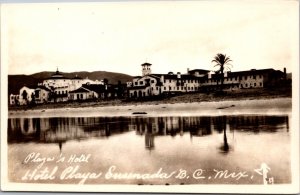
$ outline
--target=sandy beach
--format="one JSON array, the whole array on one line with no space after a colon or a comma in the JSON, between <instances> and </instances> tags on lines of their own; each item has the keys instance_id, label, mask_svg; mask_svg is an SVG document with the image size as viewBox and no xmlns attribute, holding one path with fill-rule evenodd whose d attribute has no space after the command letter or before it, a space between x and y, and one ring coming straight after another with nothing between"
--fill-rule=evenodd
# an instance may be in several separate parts
<instances>
[{"instance_id":1,"label":"sandy beach","mask_svg":"<svg viewBox=\"0 0 300 195\"><path fill-rule=\"evenodd\" d=\"M172 104L141 104L137 103L132 105L110 106L97 107L69 108L44 109L8 111L8 118L18 118L27 117L31 118L38 117L82 117L103 116L101 117L110 116L139 116L139 115L152 117L155 116L201 116L228 115L251 114L277 115L288 114L292 113L292 98L273 98L275 99L242 100L238 100L211 102L176 103Z\"/></svg>"}]
</instances>

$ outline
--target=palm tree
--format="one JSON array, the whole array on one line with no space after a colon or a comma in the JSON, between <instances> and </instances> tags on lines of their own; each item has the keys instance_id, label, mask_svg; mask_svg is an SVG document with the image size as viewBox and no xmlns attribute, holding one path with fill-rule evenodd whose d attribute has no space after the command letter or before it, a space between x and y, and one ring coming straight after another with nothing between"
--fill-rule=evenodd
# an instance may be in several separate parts
<instances>
[{"instance_id":1,"label":"palm tree","mask_svg":"<svg viewBox=\"0 0 300 195\"><path fill-rule=\"evenodd\" d=\"M213 66L216 67L216 66L221 67L216 72L220 74L221 78L221 90L223 89L224 75L224 70L230 70L230 67L228 66L232 66L232 65L228 63L232 61L229 56L225 56L227 55L225 54L218 53L214 58L214 59L211 61L217 63Z\"/></svg>"},{"instance_id":2,"label":"palm tree","mask_svg":"<svg viewBox=\"0 0 300 195\"><path fill-rule=\"evenodd\" d=\"M228 143L227 136L227 132L226 134L227 129L227 125L226 125L228 121L227 120L226 116L222 116L224 117L219 117L219 119L217 127L219 132L222 132L223 130L224 135L223 133L223 138L224 142L220 147L220 151L225 154L226 154L230 151L230 147Z\"/></svg>"}]
</instances>

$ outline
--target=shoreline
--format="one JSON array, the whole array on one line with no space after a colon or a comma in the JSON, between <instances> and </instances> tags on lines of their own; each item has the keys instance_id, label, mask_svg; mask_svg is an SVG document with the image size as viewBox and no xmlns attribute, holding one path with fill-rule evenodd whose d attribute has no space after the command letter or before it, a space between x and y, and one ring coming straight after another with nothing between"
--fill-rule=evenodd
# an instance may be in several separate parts
<instances>
[{"instance_id":1,"label":"shoreline","mask_svg":"<svg viewBox=\"0 0 300 195\"><path fill-rule=\"evenodd\" d=\"M260 99L242 100L234 100L218 101L202 102L180 103L168 103L146 104L111 105L107 106L87 107L79 107L73 108L69 107L44 109L20 110L8 110L8 118L34 118L57 117L101 117L136 116L154 117L159 116L206 116L229 115L242 115L240 114L249 115L253 114L260 115L289 115L292 111L292 98L283 98Z\"/></svg>"}]
</instances>

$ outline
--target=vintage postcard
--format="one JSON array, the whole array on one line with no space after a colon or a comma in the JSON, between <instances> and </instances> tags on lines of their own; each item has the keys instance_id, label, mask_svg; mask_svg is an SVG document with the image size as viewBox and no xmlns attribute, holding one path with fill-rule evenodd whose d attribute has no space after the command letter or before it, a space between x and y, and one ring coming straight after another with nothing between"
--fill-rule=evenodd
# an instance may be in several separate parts
<instances>
[{"instance_id":1,"label":"vintage postcard","mask_svg":"<svg viewBox=\"0 0 300 195\"><path fill-rule=\"evenodd\" d=\"M6 191L128 192L213 193L299 193L299 35L299 1L242 1L219 0L215 1L115 1L60 3L1 3L1 190Z\"/></svg>"}]
</instances>

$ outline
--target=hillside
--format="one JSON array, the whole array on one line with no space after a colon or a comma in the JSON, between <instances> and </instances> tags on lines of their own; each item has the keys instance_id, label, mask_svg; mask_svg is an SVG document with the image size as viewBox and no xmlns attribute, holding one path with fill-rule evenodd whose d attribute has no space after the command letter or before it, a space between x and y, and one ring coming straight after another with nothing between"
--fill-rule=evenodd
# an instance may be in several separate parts
<instances>
[{"instance_id":1,"label":"hillside","mask_svg":"<svg viewBox=\"0 0 300 195\"><path fill-rule=\"evenodd\" d=\"M33 86L37 85L37 83L41 82L45 79L50 77L56 72L49 72L43 71L45 72L41 72L30 75L8 75L8 94L17 94L19 93L19 89L25 85L26 86ZM76 75L82 78L88 78L92 80L102 80L106 78L110 84L117 84L120 79L121 83L125 83L128 81L132 80L132 76L124 74L111 72L101 71L87 72L81 71L83 72L77 72L65 73L61 72L64 76L68 78L72 78L76 76Z\"/></svg>"}]
</instances>

